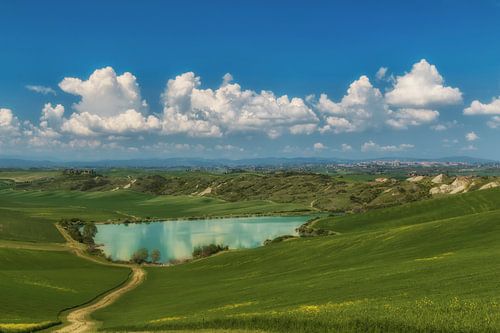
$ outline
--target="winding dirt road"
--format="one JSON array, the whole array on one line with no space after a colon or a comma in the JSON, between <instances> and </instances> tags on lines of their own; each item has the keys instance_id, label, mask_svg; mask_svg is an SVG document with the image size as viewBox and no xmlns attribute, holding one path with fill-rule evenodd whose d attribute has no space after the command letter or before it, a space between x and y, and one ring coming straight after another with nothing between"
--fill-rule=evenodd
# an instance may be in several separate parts
<instances>
[{"instance_id":1,"label":"winding dirt road","mask_svg":"<svg viewBox=\"0 0 500 333\"><path fill-rule=\"evenodd\" d=\"M111 304L123 294L133 289L140 284L141 284L145 277L145 272L142 268L133 266L135 267L131 267L132 271L132 275L125 285L107 294L96 302L72 311L67 316L67 320L69 324L53 332L58 333L77 333L92 332L96 331L97 323L89 317L92 313Z\"/></svg>"}]
</instances>

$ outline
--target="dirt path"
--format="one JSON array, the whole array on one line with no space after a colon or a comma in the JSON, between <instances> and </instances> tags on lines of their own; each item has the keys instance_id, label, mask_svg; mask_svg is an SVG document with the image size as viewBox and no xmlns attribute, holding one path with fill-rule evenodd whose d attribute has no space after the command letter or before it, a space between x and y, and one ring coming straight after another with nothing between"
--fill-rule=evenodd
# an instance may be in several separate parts
<instances>
[{"instance_id":1,"label":"dirt path","mask_svg":"<svg viewBox=\"0 0 500 333\"><path fill-rule=\"evenodd\" d=\"M96 301L88 305L73 310L67 315L66 319L68 323L63 327L52 332L58 333L70 333L75 332L79 333L96 331L98 323L91 318L91 314L97 310L105 307L113 303L122 295L130 291L142 283L145 277L146 273L143 269L137 266L122 264L117 264L99 260L86 254L84 245L81 244L72 239L62 227L56 224L56 226L66 240L66 246L78 256L91 261L104 265L126 267L130 268L132 271L131 275L126 284L108 293Z\"/></svg>"},{"instance_id":2,"label":"dirt path","mask_svg":"<svg viewBox=\"0 0 500 333\"><path fill-rule=\"evenodd\" d=\"M67 317L68 325L53 332L56 333L79 333L96 331L97 323L89 317L90 315L97 310L105 307L113 303L122 295L130 291L142 283L146 273L141 267L132 267L132 275L128 282L123 286L107 294L96 302L70 312Z\"/></svg>"}]
</instances>

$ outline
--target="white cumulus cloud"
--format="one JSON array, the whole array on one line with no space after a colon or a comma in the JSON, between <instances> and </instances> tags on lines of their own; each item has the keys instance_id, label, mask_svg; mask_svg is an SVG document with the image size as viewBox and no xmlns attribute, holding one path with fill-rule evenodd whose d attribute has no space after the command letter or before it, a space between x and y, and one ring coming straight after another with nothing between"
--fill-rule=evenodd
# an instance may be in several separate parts
<instances>
[{"instance_id":1,"label":"white cumulus cloud","mask_svg":"<svg viewBox=\"0 0 500 333\"><path fill-rule=\"evenodd\" d=\"M7 138L11 136L16 136L20 135L20 123L18 119L14 114L11 109L5 108L0 108L0 138L3 137Z\"/></svg>"},{"instance_id":2,"label":"white cumulus cloud","mask_svg":"<svg viewBox=\"0 0 500 333\"><path fill-rule=\"evenodd\" d=\"M326 94L321 94L319 99L315 106L320 114L324 114L324 124L320 129L321 133L330 132L338 133L349 132L358 132L363 131L369 128L378 128L387 126L398 129L406 129L411 126L418 126L435 121L439 116L439 112L434 110L418 108L403 108L391 110L380 90L374 87L366 76L362 76L351 84L346 95L337 103L329 99Z\"/></svg>"},{"instance_id":3,"label":"white cumulus cloud","mask_svg":"<svg viewBox=\"0 0 500 333\"><path fill-rule=\"evenodd\" d=\"M413 65L412 70L404 75L396 77L393 89L384 95L388 104L401 107L425 108L430 106L443 105L452 105L462 102L462 92L457 88L450 87L444 85L444 80L435 66L430 64L423 58L421 61Z\"/></svg>"},{"instance_id":4,"label":"white cumulus cloud","mask_svg":"<svg viewBox=\"0 0 500 333\"><path fill-rule=\"evenodd\" d=\"M361 151L364 152L396 152L405 151L414 148L414 145L410 144L388 145L380 145L370 140L370 141L364 143L361 147Z\"/></svg>"},{"instance_id":5,"label":"white cumulus cloud","mask_svg":"<svg viewBox=\"0 0 500 333\"><path fill-rule=\"evenodd\" d=\"M477 100L474 100L468 108L464 109L464 114L467 115L500 115L500 97L497 97L492 99L491 103L484 104Z\"/></svg>"},{"instance_id":6,"label":"white cumulus cloud","mask_svg":"<svg viewBox=\"0 0 500 333\"><path fill-rule=\"evenodd\" d=\"M160 129L161 125L160 119L152 115L147 115L147 103L141 99L140 89L135 76L128 72L118 75L111 66L94 71L86 81L78 78L64 78L59 85L63 91L82 97L80 101L72 106L77 112L73 113L67 118L63 119L60 127L62 131L80 136L88 136L145 132Z\"/></svg>"},{"instance_id":7,"label":"white cumulus cloud","mask_svg":"<svg viewBox=\"0 0 500 333\"><path fill-rule=\"evenodd\" d=\"M473 131L468 133L467 133L465 137L467 141L471 141L469 142L475 141L479 139L479 136Z\"/></svg>"},{"instance_id":8,"label":"white cumulus cloud","mask_svg":"<svg viewBox=\"0 0 500 333\"><path fill-rule=\"evenodd\" d=\"M112 67L106 67L94 71L87 80L83 80L71 77L65 78L59 83L59 87L65 92L82 97L81 101L74 105L74 108L81 113L85 112L103 117L115 116L131 109L142 113L146 106L146 102L141 99L140 89L135 76L128 72L118 76Z\"/></svg>"},{"instance_id":9,"label":"white cumulus cloud","mask_svg":"<svg viewBox=\"0 0 500 333\"><path fill-rule=\"evenodd\" d=\"M167 134L183 133L195 137L218 137L228 133L252 131L265 132L271 139L279 136L286 130L293 134L305 134L313 132L319 120L315 114L305 103L302 98L290 98L286 95L279 97L275 96L273 92L267 91L256 92L251 90L243 90L239 84L233 83L230 74L226 74L221 85L216 89L201 89L201 80L192 72L188 72L168 81L164 94L163 132Z\"/></svg>"},{"instance_id":10,"label":"white cumulus cloud","mask_svg":"<svg viewBox=\"0 0 500 333\"><path fill-rule=\"evenodd\" d=\"M439 112L434 110L424 109L403 108L394 112L390 112L390 116L391 118L387 120L387 124L392 127L396 129L406 129L410 126L419 126L423 124L430 123L436 120L439 116Z\"/></svg>"},{"instance_id":11,"label":"white cumulus cloud","mask_svg":"<svg viewBox=\"0 0 500 333\"><path fill-rule=\"evenodd\" d=\"M325 124L321 129L322 133L331 131L335 133L352 132L362 131L369 127L377 126L388 116L388 110L381 91L373 86L367 76L362 76L357 80L352 82L347 91L347 94L337 103L329 99L326 94L321 94L319 100L315 106L325 117Z\"/></svg>"}]
</instances>

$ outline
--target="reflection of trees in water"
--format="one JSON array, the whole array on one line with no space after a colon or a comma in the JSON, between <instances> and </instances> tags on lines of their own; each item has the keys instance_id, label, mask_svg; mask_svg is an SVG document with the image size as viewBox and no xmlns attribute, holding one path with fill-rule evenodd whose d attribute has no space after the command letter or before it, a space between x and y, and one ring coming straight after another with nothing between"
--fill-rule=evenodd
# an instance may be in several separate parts
<instances>
[{"instance_id":1,"label":"reflection of trees in water","mask_svg":"<svg viewBox=\"0 0 500 333\"><path fill-rule=\"evenodd\" d=\"M155 248L160 249L162 256L161 261L166 262L172 259L183 259L190 258L195 247L211 244L227 245L231 248L253 248L261 245L265 240L288 234L295 234L295 228L306 221L308 217L259 217L255 218L221 219L210 220L172 221L144 224L134 224L127 227L123 225L102 225L98 227L99 231L96 237L96 242L106 244L105 253L110 255L115 259L128 260L134 251L141 247L145 247L151 250Z\"/></svg>"}]
</instances>

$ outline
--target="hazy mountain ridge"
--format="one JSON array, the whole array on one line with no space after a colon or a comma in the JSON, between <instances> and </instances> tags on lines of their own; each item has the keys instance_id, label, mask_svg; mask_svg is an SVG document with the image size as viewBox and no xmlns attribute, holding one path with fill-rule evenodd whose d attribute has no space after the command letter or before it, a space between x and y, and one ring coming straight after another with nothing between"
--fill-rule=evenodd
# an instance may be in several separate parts
<instances>
[{"instance_id":1,"label":"hazy mountain ridge","mask_svg":"<svg viewBox=\"0 0 500 333\"><path fill-rule=\"evenodd\" d=\"M125 167L163 168L184 167L233 167L254 166L258 167L275 166L273 167L285 166L333 164L343 164L366 163L378 161L422 162L458 163L475 164L487 164L499 162L494 160L462 156L446 157L433 159L425 158L387 157L382 158L364 159L357 160L353 159L307 157L281 158L277 157L242 159L219 159L185 158L144 159L108 160L84 161L66 161L34 160L14 158L0 158L0 168L68 168L72 167L79 168L102 168Z\"/></svg>"}]
</instances>

